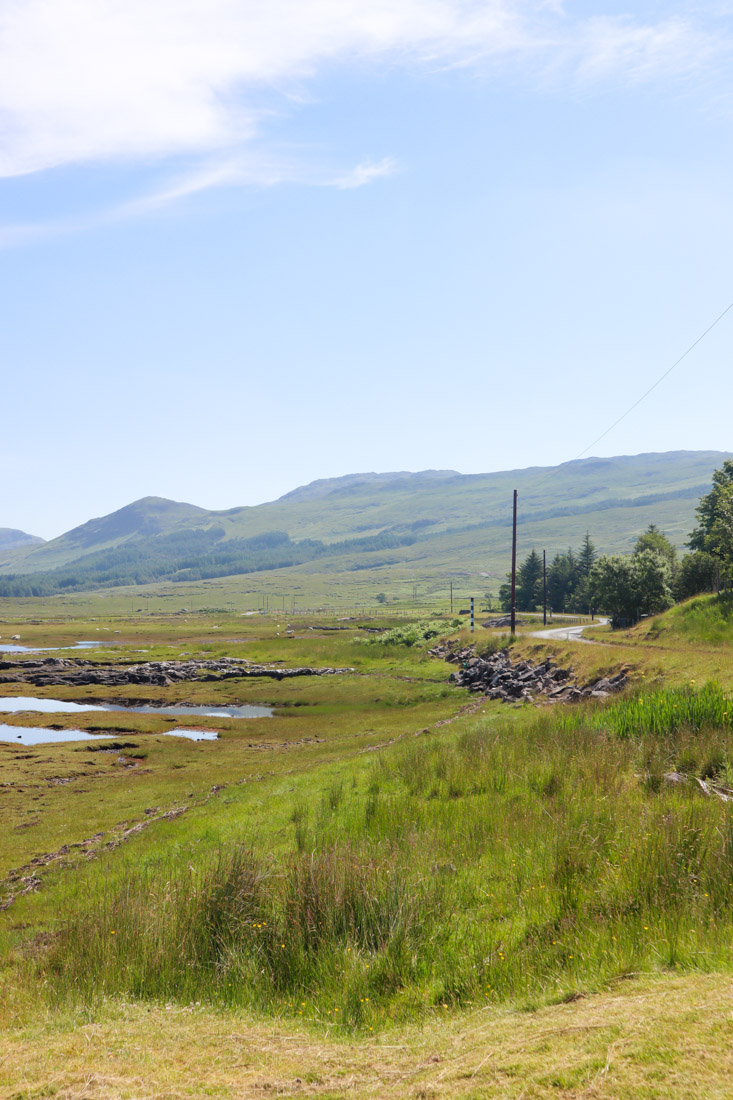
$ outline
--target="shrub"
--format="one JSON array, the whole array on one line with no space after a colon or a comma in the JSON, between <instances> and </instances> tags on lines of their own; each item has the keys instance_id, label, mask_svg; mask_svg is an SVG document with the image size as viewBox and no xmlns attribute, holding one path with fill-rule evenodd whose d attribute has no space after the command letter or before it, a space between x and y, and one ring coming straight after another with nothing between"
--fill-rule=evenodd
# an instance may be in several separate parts
<instances>
[{"instance_id":1,"label":"shrub","mask_svg":"<svg viewBox=\"0 0 733 1100\"><path fill-rule=\"evenodd\" d=\"M367 644L377 646L402 646L411 647L451 633L461 625L461 621L457 619L448 622L441 620L428 621L415 623L400 627L395 627L365 640Z\"/></svg>"}]
</instances>

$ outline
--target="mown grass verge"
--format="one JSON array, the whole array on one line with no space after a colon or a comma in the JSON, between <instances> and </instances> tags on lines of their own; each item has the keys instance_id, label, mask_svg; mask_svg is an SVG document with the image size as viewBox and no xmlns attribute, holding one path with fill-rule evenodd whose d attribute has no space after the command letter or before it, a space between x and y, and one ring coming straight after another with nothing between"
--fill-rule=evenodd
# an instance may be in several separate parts
<instances>
[{"instance_id":1,"label":"mown grass verge","mask_svg":"<svg viewBox=\"0 0 733 1100\"><path fill-rule=\"evenodd\" d=\"M728 803L703 797L696 784L666 785L666 771L727 777L733 760L733 739L722 692L712 687L656 692L573 713L550 711L492 721L481 719L461 735L429 735L382 753L367 769L347 765L316 802L292 805L293 850L277 859L238 843L226 847L214 861L162 861L79 902L51 951L39 962L52 997L93 999L102 994L245 1005L272 1015L292 1014L367 1029L449 1008L501 1000L533 1005L598 987L620 974L662 968L728 969L733 939L733 815Z\"/></svg>"}]
</instances>

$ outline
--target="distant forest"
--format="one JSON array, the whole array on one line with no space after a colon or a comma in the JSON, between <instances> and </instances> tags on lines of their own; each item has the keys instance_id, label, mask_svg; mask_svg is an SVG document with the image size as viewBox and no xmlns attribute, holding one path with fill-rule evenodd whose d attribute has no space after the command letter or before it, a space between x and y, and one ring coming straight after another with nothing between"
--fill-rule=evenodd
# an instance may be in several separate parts
<instances>
[{"instance_id":1,"label":"distant forest","mask_svg":"<svg viewBox=\"0 0 733 1100\"><path fill-rule=\"evenodd\" d=\"M50 596L59 593L127 585L140 585L158 581L177 582L193 582L205 579L289 567L317 559L348 553L363 553L387 550L410 545L416 541L416 535L390 532L327 544L319 540L293 541L286 532L272 531L247 539L225 539L225 530L221 525L138 540L87 555L72 564L33 574L10 574L0 577L0 597Z\"/></svg>"}]
</instances>

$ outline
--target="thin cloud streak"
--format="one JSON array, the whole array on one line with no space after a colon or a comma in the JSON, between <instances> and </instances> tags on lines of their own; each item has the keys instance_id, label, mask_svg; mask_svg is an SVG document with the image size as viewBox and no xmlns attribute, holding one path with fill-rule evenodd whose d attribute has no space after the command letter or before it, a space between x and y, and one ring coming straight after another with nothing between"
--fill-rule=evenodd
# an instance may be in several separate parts
<instances>
[{"instance_id":1,"label":"thin cloud streak","mask_svg":"<svg viewBox=\"0 0 733 1100\"><path fill-rule=\"evenodd\" d=\"M582 29L577 45L577 73L580 80L593 81L608 79L619 73L627 81L637 83L663 77L687 77L706 70L709 65L730 55L731 45L729 40L701 32L687 21L677 18L672 18L657 26L637 26L629 18L613 19L598 17L588 21Z\"/></svg>"},{"instance_id":2,"label":"thin cloud streak","mask_svg":"<svg viewBox=\"0 0 733 1100\"><path fill-rule=\"evenodd\" d=\"M335 176L301 166L270 163L264 160L258 163L256 159L242 157L202 167L142 196L84 216L22 225L0 225L0 249L17 247L150 215L183 202L188 198L215 188L238 187L255 187L266 188L288 184L349 190L366 186L400 170L394 158L384 158L377 162L365 162Z\"/></svg>"},{"instance_id":3,"label":"thin cloud streak","mask_svg":"<svg viewBox=\"0 0 733 1100\"><path fill-rule=\"evenodd\" d=\"M386 157L377 162L366 162L358 165L348 173L327 182L326 186L333 186L340 190L347 190L359 188L369 184L378 179L393 175L398 169L396 160L391 157Z\"/></svg>"}]
</instances>

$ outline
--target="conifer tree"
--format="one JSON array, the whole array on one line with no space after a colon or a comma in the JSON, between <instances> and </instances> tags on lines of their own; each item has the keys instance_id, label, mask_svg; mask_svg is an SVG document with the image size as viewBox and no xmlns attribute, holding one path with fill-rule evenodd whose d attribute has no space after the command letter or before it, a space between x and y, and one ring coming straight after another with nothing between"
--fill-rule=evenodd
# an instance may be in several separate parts
<instances>
[{"instance_id":1,"label":"conifer tree","mask_svg":"<svg viewBox=\"0 0 733 1100\"><path fill-rule=\"evenodd\" d=\"M568 549L567 553L556 555L550 565L547 572L548 605L552 611L559 612L565 611L578 582L578 573L577 562L572 549Z\"/></svg>"},{"instance_id":2,"label":"conifer tree","mask_svg":"<svg viewBox=\"0 0 733 1100\"><path fill-rule=\"evenodd\" d=\"M523 611L533 611L537 609L538 600L542 577L542 561L534 547L521 566L518 572L516 598L517 609Z\"/></svg>"},{"instance_id":3,"label":"conifer tree","mask_svg":"<svg viewBox=\"0 0 733 1100\"><path fill-rule=\"evenodd\" d=\"M702 497L696 511L699 525L691 532L689 546L694 551L703 551L718 561L721 579L726 584L733 582L733 460L727 459L722 467L714 472L712 490Z\"/></svg>"},{"instance_id":4,"label":"conifer tree","mask_svg":"<svg viewBox=\"0 0 733 1100\"><path fill-rule=\"evenodd\" d=\"M597 557L596 549L591 539L587 530L577 556L577 567L578 573L581 578L587 578Z\"/></svg>"},{"instance_id":5,"label":"conifer tree","mask_svg":"<svg viewBox=\"0 0 733 1100\"><path fill-rule=\"evenodd\" d=\"M652 522L643 533L635 540L633 553L637 554L646 549L660 554L668 560L673 567L676 563L677 557L676 549L667 536Z\"/></svg>"}]
</instances>

